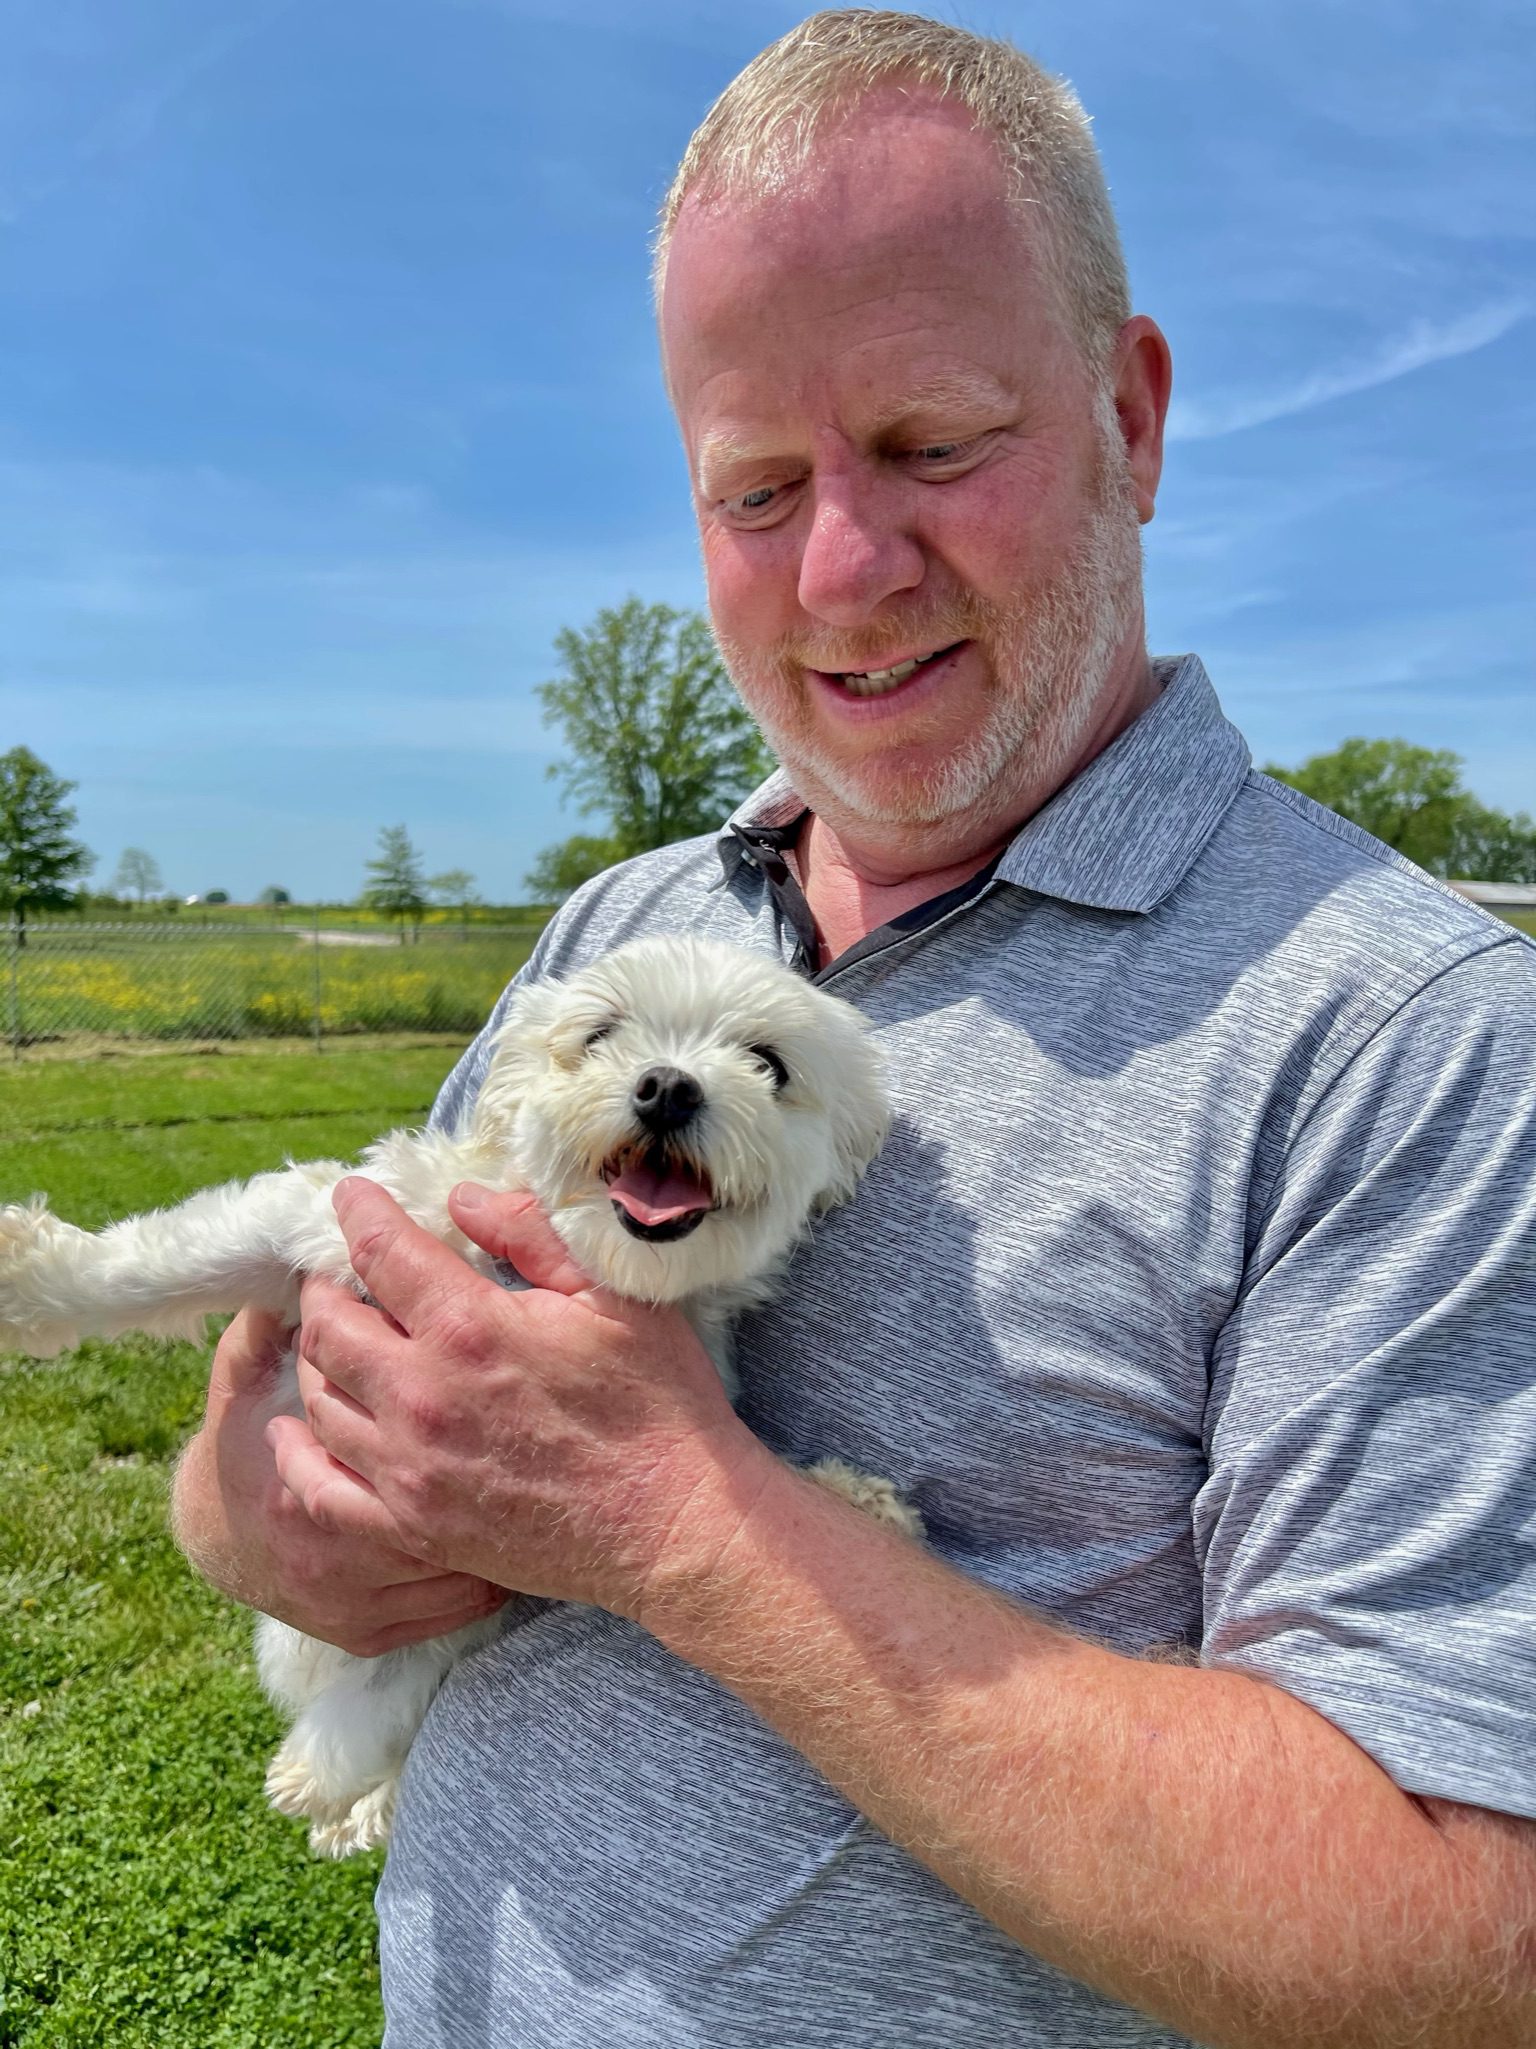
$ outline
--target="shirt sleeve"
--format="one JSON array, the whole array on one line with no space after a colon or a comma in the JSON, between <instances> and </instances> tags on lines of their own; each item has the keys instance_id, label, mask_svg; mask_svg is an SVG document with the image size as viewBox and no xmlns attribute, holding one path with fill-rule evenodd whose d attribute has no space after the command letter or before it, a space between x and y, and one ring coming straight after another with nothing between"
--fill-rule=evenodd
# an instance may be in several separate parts
<instances>
[{"instance_id":1,"label":"shirt sleeve","mask_svg":"<svg viewBox=\"0 0 1536 2049\"><path fill-rule=\"evenodd\" d=\"M1207 1428L1209 1475L1195 1502L1195 1536L1205 1589L1204 1663L1248 1670L1277 1684L1333 1721L1408 1791L1536 1818L1536 950L1513 935L1445 971L1386 1020L1333 1083L1294 1142L1251 1245L1242 1293L1216 1344Z\"/></svg>"}]
</instances>

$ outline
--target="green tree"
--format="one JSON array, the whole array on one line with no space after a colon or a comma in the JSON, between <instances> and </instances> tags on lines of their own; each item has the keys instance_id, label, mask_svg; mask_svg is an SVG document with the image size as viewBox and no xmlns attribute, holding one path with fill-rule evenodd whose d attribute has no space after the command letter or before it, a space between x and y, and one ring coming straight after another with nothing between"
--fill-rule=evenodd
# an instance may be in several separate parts
<instances>
[{"instance_id":1,"label":"green tree","mask_svg":"<svg viewBox=\"0 0 1536 2049\"><path fill-rule=\"evenodd\" d=\"M162 893L164 888L163 880L157 863L147 851L136 847L128 847L122 853L113 878L112 888L119 895L135 894L141 908L149 895Z\"/></svg>"},{"instance_id":2,"label":"green tree","mask_svg":"<svg viewBox=\"0 0 1536 2049\"><path fill-rule=\"evenodd\" d=\"M427 887L433 899L441 906L458 909L460 938L465 937L470 910L483 902L476 889L476 877L469 871L459 868L445 871L429 879Z\"/></svg>"},{"instance_id":3,"label":"green tree","mask_svg":"<svg viewBox=\"0 0 1536 2049\"><path fill-rule=\"evenodd\" d=\"M1267 764L1265 772L1299 790L1369 832L1431 872L1444 874L1459 817L1471 798L1461 784L1462 759L1450 750L1430 750L1401 740L1349 738L1334 752L1312 756L1294 770Z\"/></svg>"},{"instance_id":4,"label":"green tree","mask_svg":"<svg viewBox=\"0 0 1536 2049\"><path fill-rule=\"evenodd\" d=\"M476 878L471 872L460 868L446 871L428 879L427 888L434 900L442 905L459 908L462 912L481 902L476 889Z\"/></svg>"},{"instance_id":5,"label":"green tree","mask_svg":"<svg viewBox=\"0 0 1536 2049\"><path fill-rule=\"evenodd\" d=\"M414 940L427 902L427 887L420 856L410 839L405 825L380 829L378 854L366 864L369 877L359 900L364 906L385 911L400 922L400 943L405 945L408 931Z\"/></svg>"},{"instance_id":6,"label":"green tree","mask_svg":"<svg viewBox=\"0 0 1536 2049\"><path fill-rule=\"evenodd\" d=\"M269 885L262 889L257 900L260 906L276 908L288 906L292 901L290 893L286 889L276 885Z\"/></svg>"},{"instance_id":7,"label":"green tree","mask_svg":"<svg viewBox=\"0 0 1536 2049\"><path fill-rule=\"evenodd\" d=\"M564 876L604 844L618 860L712 829L772 768L772 758L731 685L705 617L630 597L618 608L604 608L585 631L563 630L555 640L563 671L538 691L548 719L562 730L569 757L549 768L580 811L603 815L608 830L546 851L528 880L531 888L548 860Z\"/></svg>"},{"instance_id":8,"label":"green tree","mask_svg":"<svg viewBox=\"0 0 1536 2049\"><path fill-rule=\"evenodd\" d=\"M560 903L585 882L625 857L618 843L611 838L586 835L576 835L542 851L524 879L524 886L533 902L540 904Z\"/></svg>"},{"instance_id":9,"label":"green tree","mask_svg":"<svg viewBox=\"0 0 1536 2049\"><path fill-rule=\"evenodd\" d=\"M16 915L23 945L27 911L68 907L76 900L72 884L92 868L95 856L73 836L77 813L65 800L77 785L59 778L29 749L21 745L0 756L0 907Z\"/></svg>"},{"instance_id":10,"label":"green tree","mask_svg":"<svg viewBox=\"0 0 1536 2049\"><path fill-rule=\"evenodd\" d=\"M1456 819L1443 873L1450 877L1491 882L1536 883L1536 820L1524 812L1509 816L1488 807L1469 796Z\"/></svg>"}]
</instances>

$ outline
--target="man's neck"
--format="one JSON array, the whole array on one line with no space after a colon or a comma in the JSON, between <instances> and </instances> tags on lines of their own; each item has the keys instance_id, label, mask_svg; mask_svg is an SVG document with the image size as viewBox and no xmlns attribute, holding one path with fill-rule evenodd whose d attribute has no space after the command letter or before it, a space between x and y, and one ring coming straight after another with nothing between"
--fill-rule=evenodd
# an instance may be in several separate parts
<instances>
[{"instance_id":1,"label":"man's neck","mask_svg":"<svg viewBox=\"0 0 1536 2049\"><path fill-rule=\"evenodd\" d=\"M812 812L792 854L818 932L822 967L827 965L869 933L898 915L968 881L1009 841L1012 833L940 867L922 867L888 875L878 867L863 866L856 852L849 852L834 829Z\"/></svg>"},{"instance_id":2,"label":"man's neck","mask_svg":"<svg viewBox=\"0 0 1536 2049\"><path fill-rule=\"evenodd\" d=\"M1027 820L1078 774L1155 700L1159 685L1145 657L1124 688L1109 695L1105 708L1066 762L1032 780L1024 779L990 809L967 817L915 825L886 825L847 815L811 812L794 851L795 865L822 942L822 966L895 916L963 884L987 865L1013 838Z\"/></svg>"}]
</instances>

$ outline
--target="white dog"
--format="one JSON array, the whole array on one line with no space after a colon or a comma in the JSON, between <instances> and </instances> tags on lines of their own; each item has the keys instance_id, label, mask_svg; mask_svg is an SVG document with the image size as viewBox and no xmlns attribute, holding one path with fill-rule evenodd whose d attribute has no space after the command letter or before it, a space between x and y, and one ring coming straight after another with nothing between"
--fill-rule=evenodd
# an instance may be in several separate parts
<instances>
[{"instance_id":1,"label":"white dog","mask_svg":"<svg viewBox=\"0 0 1536 2049\"><path fill-rule=\"evenodd\" d=\"M728 1332L733 1313L762 1298L811 1216L849 1198L883 1140L889 1117L873 1048L857 1011L771 961L729 946L686 939L648 939L628 944L562 983L532 983L515 996L469 1120L460 1133L392 1132L365 1151L359 1171L383 1186L418 1223L485 1274L493 1263L450 1223L446 1196L459 1181L534 1192L579 1266L619 1295L683 1308L734 1395ZM296 1323L299 1279L316 1272L357 1287L329 1194L349 1167L330 1161L299 1165L201 1193L175 1209L127 1219L94 1236L51 1216L41 1200L0 1210L0 1347L48 1357L91 1337L140 1332L196 1337L208 1315L254 1305ZM263 1616L257 1626L257 1663L266 1692L296 1719L267 1776L268 1796L281 1812L308 1820L316 1852L341 1857L386 1839L405 1755L446 1672L497 1632L498 1617L427 1643L363 1660ZM890 1486L829 1460L811 1469L816 1478L911 1534L921 1527Z\"/></svg>"}]
</instances>

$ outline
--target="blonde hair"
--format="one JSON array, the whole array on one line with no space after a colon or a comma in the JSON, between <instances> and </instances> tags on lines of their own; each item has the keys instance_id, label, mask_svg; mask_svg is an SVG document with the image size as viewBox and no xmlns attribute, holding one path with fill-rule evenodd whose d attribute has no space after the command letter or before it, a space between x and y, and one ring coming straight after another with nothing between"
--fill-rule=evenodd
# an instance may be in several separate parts
<instances>
[{"instance_id":1,"label":"blonde hair","mask_svg":"<svg viewBox=\"0 0 1536 2049\"><path fill-rule=\"evenodd\" d=\"M1012 45L914 14L872 9L844 9L814 14L764 50L727 87L693 135L663 202L655 239L654 283L659 306L671 234L684 201L694 194L711 200L758 195L782 186L788 173L810 161L817 138L873 90L885 85L923 86L969 110L977 130L993 139L999 151L1013 202L1029 206L1043 227L1045 255L1070 328L1090 367L1102 374L1131 303L1119 235L1088 117L1070 84L1052 77Z\"/></svg>"}]
</instances>

